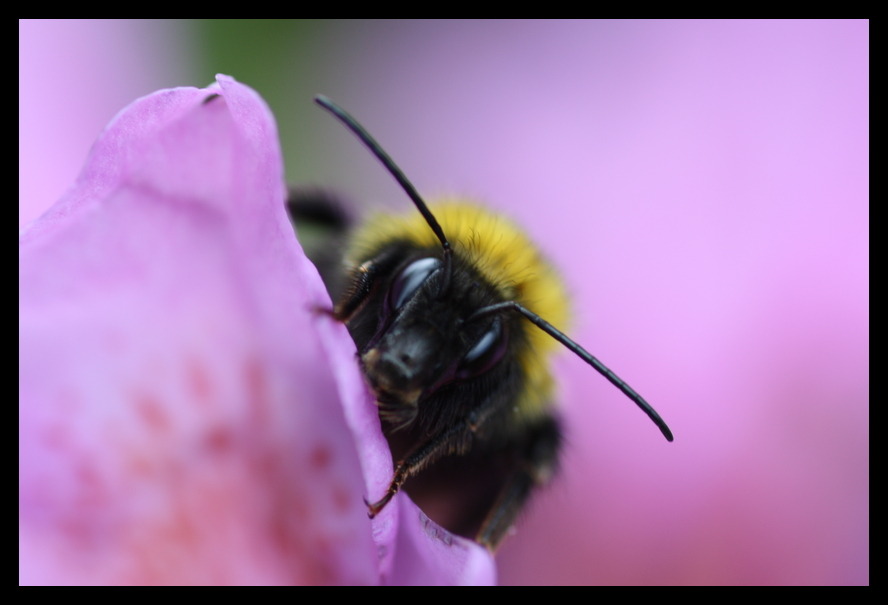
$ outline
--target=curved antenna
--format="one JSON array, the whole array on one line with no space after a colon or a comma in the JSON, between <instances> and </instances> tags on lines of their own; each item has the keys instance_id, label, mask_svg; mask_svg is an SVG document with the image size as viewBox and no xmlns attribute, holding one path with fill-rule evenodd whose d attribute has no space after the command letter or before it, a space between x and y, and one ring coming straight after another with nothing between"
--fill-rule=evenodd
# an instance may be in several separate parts
<instances>
[{"instance_id":1,"label":"curved antenna","mask_svg":"<svg viewBox=\"0 0 888 605\"><path fill-rule=\"evenodd\" d=\"M521 314L545 332L554 338L594 368L635 403L657 426L668 441L672 442L674 438L670 429L656 411L640 395L602 363L575 342L539 316L524 307L514 300L483 307L475 312L464 321L470 321L506 310L515 311Z\"/></svg>"},{"instance_id":2,"label":"curved antenna","mask_svg":"<svg viewBox=\"0 0 888 605\"><path fill-rule=\"evenodd\" d=\"M452 270L452 249L438 222L414 187L399 168L377 142L373 138L353 117L327 97L318 94L314 99L316 103L328 111L353 132L380 161L398 182L413 202L440 241L444 251L444 276L438 293L439 297L446 293L449 288Z\"/></svg>"}]
</instances>

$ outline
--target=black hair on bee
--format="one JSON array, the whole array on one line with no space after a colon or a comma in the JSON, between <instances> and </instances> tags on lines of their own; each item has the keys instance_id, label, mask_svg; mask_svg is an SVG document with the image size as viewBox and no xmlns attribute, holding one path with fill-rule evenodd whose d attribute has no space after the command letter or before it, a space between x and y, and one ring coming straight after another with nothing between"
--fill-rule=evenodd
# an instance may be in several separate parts
<instances>
[{"instance_id":1,"label":"black hair on bee","mask_svg":"<svg viewBox=\"0 0 888 605\"><path fill-rule=\"evenodd\" d=\"M646 413L669 441L674 440L670 429L646 401L592 355L552 325L567 322L567 298L563 286L522 231L509 222L472 203L455 201L428 206L388 155L357 121L325 96L314 100L356 134L396 179L420 212L404 217L378 216L355 233L344 257L351 270L332 316L346 324L357 346L362 369L374 393L395 461L394 473L385 496L367 505L370 518L379 513L405 484L425 512L451 530L471 537L494 552L506 535L535 487L545 484L556 471L562 434L553 411L553 384L546 359L562 344L608 379ZM320 193L289 200L291 214L318 212ZM454 513L440 502L455 499L458 494L461 503ZM342 222L341 213L331 212L331 224Z\"/></svg>"}]
</instances>

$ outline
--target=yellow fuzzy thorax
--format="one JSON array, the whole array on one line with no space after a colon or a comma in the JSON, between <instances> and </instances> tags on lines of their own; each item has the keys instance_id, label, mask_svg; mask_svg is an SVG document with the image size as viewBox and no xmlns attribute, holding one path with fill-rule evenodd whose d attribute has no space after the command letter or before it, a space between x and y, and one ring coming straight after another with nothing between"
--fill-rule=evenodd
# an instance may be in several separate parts
<instances>
[{"instance_id":1,"label":"yellow fuzzy thorax","mask_svg":"<svg viewBox=\"0 0 888 605\"><path fill-rule=\"evenodd\" d=\"M562 331L568 329L569 313L568 299L563 283L552 267L542 258L536 247L520 228L507 219L473 203L460 200L446 200L428 205L456 254L474 267L499 290L505 300L515 300ZM345 260L353 266L357 266L388 241L409 241L421 247L440 247L439 241L420 213L415 210L403 215L377 214L364 223L354 235ZM552 404L553 381L548 369L548 357L562 345L527 320L525 329L531 349L519 357L527 379L526 389L516 411L521 420L537 418Z\"/></svg>"}]
</instances>

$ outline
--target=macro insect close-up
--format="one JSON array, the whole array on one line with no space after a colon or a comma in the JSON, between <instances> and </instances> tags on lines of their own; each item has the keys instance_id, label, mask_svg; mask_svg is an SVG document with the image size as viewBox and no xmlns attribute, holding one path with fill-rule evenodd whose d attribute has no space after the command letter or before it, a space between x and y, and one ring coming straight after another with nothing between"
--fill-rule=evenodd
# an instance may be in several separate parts
<instances>
[{"instance_id":1,"label":"macro insect close-up","mask_svg":"<svg viewBox=\"0 0 888 605\"><path fill-rule=\"evenodd\" d=\"M19 20L19 584L556 585L842 585L870 583L870 41L868 20L737 21L479 20L25 20ZM536 315L599 358L657 409L679 438L668 444L617 388L515 306ZM311 98L321 91L342 106L381 144L370 148ZM384 148L423 199L418 204L379 161ZM396 477L396 466L429 445L440 446ZM397 353L426 358L410 377ZM431 336L406 325L412 319L434 327Z\"/></svg>"},{"instance_id":2,"label":"macro insect close-up","mask_svg":"<svg viewBox=\"0 0 888 605\"><path fill-rule=\"evenodd\" d=\"M335 303L331 316L346 324L356 345L361 367L374 396L395 463L387 493L379 500L367 503L369 517L375 517L403 487L430 517L452 532L469 537L495 552L536 488L546 485L557 471L563 436L555 406L553 378L547 365L561 344L599 372L645 412L670 442L674 439L669 428L652 407L619 377L557 328L568 321L569 309L565 287L525 234L511 222L470 201L449 198L428 205L382 148L353 117L327 98L319 95L315 101L353 131L394 177L417 207L408 215L377 215L348 236L343 262L346 276L326 245L307 253L315 260ZM323 192L292 190L287 207L294 224L321 223L341 238L349 222L335 199Z\"/></svg>"}]
</instances>

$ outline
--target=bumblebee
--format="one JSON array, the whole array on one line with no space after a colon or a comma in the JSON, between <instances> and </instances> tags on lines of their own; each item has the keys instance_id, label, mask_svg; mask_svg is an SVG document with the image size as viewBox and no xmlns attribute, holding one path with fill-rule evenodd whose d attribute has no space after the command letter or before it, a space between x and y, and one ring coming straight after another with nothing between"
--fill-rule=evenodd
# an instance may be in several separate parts
<instances>
[{"instance_id":1,"label":"bumblebee","mask_svg":"<svg viewBox=\"0 0 888 605\"><path fill-rule=\"evenodd\" d=\"M560 343L588 363L636 403L652 419L669 441L674 440L670 429L651 406L603 364L557 329L569 320L565 288L519 227L471 202L452 200L428 206L394 162L356 120L323 95L314 100L352 130L397 180L419 211L405 216L376 216L354 232L343 256L348 270L343 278L330 271L330 253L314 256L336 304L331 315L345 323L356 345L363 373L376 398L380 417L396 464L386 495L376 502L367 502L369 517L375 517L403 487L430 517L453 532L470 537L493 552L502 542L535 488L545 485L556 472L563 434L553 408L554 383L547 362ZM340 233L348 224L347 216L323 192L291 192L287 208L297 225L305 220L324 223Z\"/></svg>"}]
</instances>

